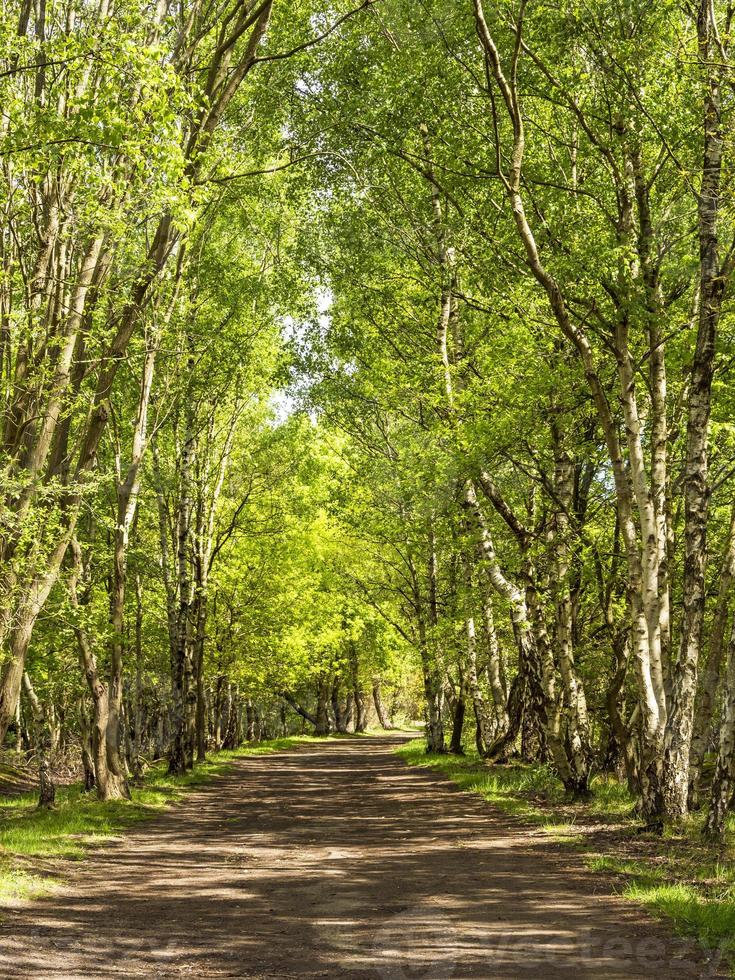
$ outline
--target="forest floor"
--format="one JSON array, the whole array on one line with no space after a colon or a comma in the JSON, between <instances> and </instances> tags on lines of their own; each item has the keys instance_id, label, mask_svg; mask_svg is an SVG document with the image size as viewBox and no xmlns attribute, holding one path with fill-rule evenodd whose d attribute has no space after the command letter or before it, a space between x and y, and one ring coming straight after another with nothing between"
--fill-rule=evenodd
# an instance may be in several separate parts
<instances>
[{"instance_id":1,"label":"forest floor","mask_svg":"<svg viewBox=\"0 0 735 980\"><path fill-rule=\"evenodd\" d=\"M459 788L437 771L407 767L395 751L401 736L302 743L275 755L239 757L219 779L192 791L156 818L128 829L124 836L67 867L67 883L50 896L4 909L0 926L0 977L105 977L382 978L389 980L460 978L660 978L721 976L719 960L673 936L669 929L623 899L610 894L610 881L590 873L578 855Z\"/></svg>"}]
</instances>

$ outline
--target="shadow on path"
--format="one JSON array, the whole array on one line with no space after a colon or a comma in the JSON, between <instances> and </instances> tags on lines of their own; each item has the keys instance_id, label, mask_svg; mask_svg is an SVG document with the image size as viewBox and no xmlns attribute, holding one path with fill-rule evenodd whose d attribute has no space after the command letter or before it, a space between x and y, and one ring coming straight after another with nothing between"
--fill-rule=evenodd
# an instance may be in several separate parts
<instances>
[{"instance_id":1,"label":"shadow on path","mask_svg":"<svg viewBox=\"0 0 735 980\"><path fill-rule=\"evenodd\" d=\"M123 840L90 855L83 864L70 866L68 885L49 898L4 913L0 929L0 976L4 978L193 977L332 977L350 980L442 980L446 978L690 978L720 975L700 952L672 937L665 927L621 900L595 891L605 883L583 871L574 855L566 854L432 772L407 768L393 752L397 737L321 743L273 755L239 759L233 772L193 794L154 821L129 830Z\"/></svg>"}]
</instances>

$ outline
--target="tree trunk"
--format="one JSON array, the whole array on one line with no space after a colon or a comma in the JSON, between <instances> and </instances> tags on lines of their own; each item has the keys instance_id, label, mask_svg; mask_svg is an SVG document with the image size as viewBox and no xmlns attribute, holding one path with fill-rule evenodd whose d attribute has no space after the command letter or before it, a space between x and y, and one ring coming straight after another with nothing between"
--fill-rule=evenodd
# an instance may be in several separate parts
<instances>
[{"instance_id":1,"label":"tree trunk","mask_svg":"<svg viewBox=\"0 0 735 980\"><path fill-rule=\"evenodd\" d=\"M117 506L117 520L115 525L110 621L112 632L110 647L110 666L108 690L108 714L106 744L108 769L118 783L125 783L127 778L127 766L121 750L123 733L123 669L125 653L125 605L127 581L127 563L130 534L137 510L141 473L141 466L147 443L147 419L155 365L156 345L150 343L147 347L132 438L130 461L124 475L120 466L121 448L117 446L117 477L116 484Z\"/></svg>"},{"instance_id":2,"label":"tree trunk","mask_svg":"<svg viewBox=\"0 0 735 980\"><path fill-rule=\"evenodd\" d=\"M223 748L229 750L235 750L241 743L242 737L239 696L236 686L232 684L227 684L226 709L226 724Z\"/></svg>"},{"instance_id":3,"label":"tree trunk","mask_svg":"<svg viewBox=\"0 0 735 980\"><path fill-rule=\"evenodd\" d=\"M724 708L721 726L718 756L712 786L708 815L702 832L706 838L724 843L727 814L735 787L735 626L730 638L728 654Z\"/></svg>"},{"instance_id":4,"label":"tree trunk","mask_svg":"<svg viewBox=\"0 0 735 980\"><path fill-rule=\"evenodd\" d=\"M354 731L354 715L355 711L354 696L351 690L347 695L345 706L345 712L344 712L347 731Z\"/></svg>"},{"instance_id":5,"label":"tree trunk","mask_svg":"<svg viewBox=\"0 0 735 980\"><path fill-rule=\"evenodd\" d=\"M143 684L142 678L143 664L142 632L143 626L143 604L142 585L140 575L136 572L135 581L136 608L135 627L135 687L133 717L134 740L133 745L132 761L133 771L136 777L140 777L142 770L142 759L144 752L144 741L143 737L144 727Z\"/></svg>"},{"instance_id":6,"label":"tree trunk","mask_svg":"<svg viewBox=\"0 0 735 980\"><path fill-rule=\"evenodd\" d=\"M341 734L346 734L348 731L348 721L347 712L343 711L340 698L341 681L338 675L333 682L331 693L331 699L336 731Z\"/></svg>"},{"instance_id":7,"label":"tree trunk","mask_svg":"<svg viewBox=\"0 0 735 980\"><path fill-rule=\"evenodd\" d=\"M355 733L362 733L366 732L368 725L368 709L364 691L358 682L353 691L355 710L355 720L354 729Z\"/></svg>"},{"instance_id":8,"label":"tree trunk","mask_svg":"<svg viewBox=\"0 0 735 980\"><path fill-rule=\"evenodd\" d=\"M169 774L182 774L193 764L190 714L191 710L190 697L197 698L191 687L193 669L192 658L192 622L193 582L191 573L192 527L192 515L193 509L192 488L195 442L193 407L189 398L186 404L182 452L179 461L179 479L176 535L177 605L171 669L172 686L171 729L171 745L169 755ZM189 364L193 368L193 361L190 355Z\"/></svg>"},{"instance_id":9,"label":"tree trunk","mask_svg":"<svg viewBox=\"0 0 735 980\"><path fill-rule=\"evenodd\" d=\"M526 690L528 686L528 679L523 670L519 669L518 673L511 684L507 702L507 717L508 721L506 727L500 731L493 741L485 750L485 757L496 763L502 764L506 762L513 753L524 726L526 699Z\"/></svg>"},{"instance_id":10,"label":"tree trunk","mask_svg":"<svg viewBox=\"0 0 735 980\"><path fill-rule=\"evenodd\" d=\"M84 696L79 701L79 713L82 763L84 776L83 782L84 792L89 793L95 788L95 782L93 748L92 727L87 711Z\"/></svg>"},{"instance_id":11,"label":"tree trunk","mask_svg":"<svg viewBox=\"0 0 735 980\"><path fill-rule=\"evenodd\" d=\"M482 591L483 597L483 608L482 633L484 641L484 647L487 658L487 671L488 679L493 698L493 708L495 723L495 740L503 735L509 728L508 703L508 695L505 668L498 641L495 626L492 601L489 591L485 587Z\"/></svg>"},{"instance_id":12,"label":"tree trunk","mask_svg":"<svg viewBox=\"0 0 735 980\"><path fill-rule=\"evenodd\" d=\"M213 708L213 723L214 731L213 738L215 751L219 751L222 747L223 731L223 711L224 705L223 692L226 679L222 674L218 674L215 685L215 694Z\"/></svg>"},{"instance_id":13,"label":"tree trunk","mask_svg":"<svg viewBox=\"0 0 735 980\"><path fill-rule=\"evenodd\" d=\"M571 560L569 537L569 515L572 511L574 487L574 466L563 445L562 437L555 422L552 429L555 458L554 482L558 504L554 517L552 546L554 555L554 584L553 588L556 632L556 649L564 691L564 699L567 710L566 743L568 750L572 794L583 798L589 795L591 748L589 742L589 725L585 692L575 664L572 622L572 604L569 583Z\"/></svg>"},{"instance_id":14,"label":"tree trunk","mask_svg":"<svg viewBox=\"0 0 735 980\"><path fill-rule=\"evenodd\" d=\"M230 718L232 711L232 705L231 686L228 680L224 677L224 690L221 702L220 720L221 738L221 749L227 748L226 744L230 723Z\"/></svg>"},{"instance_id":15,"label":"tree trunk","mask_svg":"<svg viewBox=\"0 0 735 980\"><path fill-rule=\"evenodd\" d=\"M706 593L707 528L710 493L708 478L708 431L711 409L711 391L714 374L717 335L723 299L733 263L724 268L720 260L720 240L721 179L724 145L721 87L731 68L720 54L720 43L714 5L708 0L700 0L697 21L699 61L704 78L702 111L704 126L704 141L701 184L698 196L699 278L699 318L695 351L689 379L684 477L685 545L683 588L684 611L679 652L674 678L670 724L667 730L665 788L668 815L676 820L686 816L689 796L690 750L693 735L698 663L704 618Z\"/></svg>"},{"instance_id":16,"label":"tree trunk","mask_svg":"<svg viewBox=\"0 0 735 980\"><path fill-rule=\"evenodd\" d=\"M709 636L707 661L697 697L690 757L689 788L689 807L696 809L700 803L698 799L702 765L711 734L711 722L718 689L727 632L730 595L735 574L735 505L733 503L727 542L719 579L718 595Z\"/></svg>"},{"instance_id":17,"label":"tree trunk","mask_svg":"<svg viewBox=\"0 0 735 980\"><path fill-rule=\"evenodd\" d=\"M317 684L317 707L315 719L315 735L320 736L324 736L329 734L331 730L329 714L329 700L330 692L329 685L326 679L320 678Z\"/></svg>"},{"instance_id":18,"label":"tree trunk","mask_svg":"<svg viewBox=\"0 0 735 980\"><path fill-rule=\"evenodd\" d=\"M474 617L470 608L465 614L465 621L467 660L467 681L470 695L472 700L477 729L476 740L478 751L481 755L485 753L494 740L495 733L493 729L492 716L480 684L477 669L477 643ZM463 561L467 592L465 603L469 604L474 593L474 586L471 565L467 557L463 555Z\"/></svg>"},{"instance_id":19,"label":"tree trunk","mask_svg":"<svg viewBox=\"0 0 735 980\"><path fill-rule=\"evenodd\" d=\"M542 721L544 733L554 766L567 792L574 796L580 795L586 787L578 786L577 779L569 760L562 728L562 698L557 691L554 660L551 646L546 627L544 613L532 581L532 573L528 575L527 603L533 629L540 667L540 680L543 700L538 713Z\"/></svg>"},{"instance_id":20,"label":"tree trunk","mask_svg":"<svg viewBox=\"0 0 735 980\"><path fill-rule=\"evenodd\" d=\"M102 801L117 799L130 799L130 790L124 773L120 774L110 769L108 747L109 719L109 703L107 687L99 677L96 658L86 631L77 620L74 627L81 664L92 700L92 758L94 770L94 779L98 797ZM83 604L78 597L78 585L83 569L81 548L74 538L70 546L73 563L72 573L69 580L69 594L72 607L78 611L86 604L87 596Z\"/></svg>"},{"instance_id":21,"label":"tree trunk","mask_svg":"<svg viewBox=\"0 0 735 980\"><path fill-rule=\"evenodd\" d=\"M24 672L23 677L23 684L31 709L34 723L36 747L39 761L39 792L38 809L54 809L56 790L54 785L48 760L49 736L47 717L33 687L28 674Z\"/></svg>"},{"instance_id":22,"label":"tree trunk","mask_svg":"<svg viewBox=\"0 0 735 980\"><path fill-rule=\"evenodd\" d=\"M463 743L463 734L466 711L466 704L464 687L464 683L461 678L454 707L452 731L449 749L450 753L458 755L464 754Z\"/></svg>"},{"instance_id":23,"label":"tree trunk","mask_svg":"<svg viewBox=\"0 0 735 980\"><path fill-rule=\"evenodd\" d=\"M246 741L253 742L256 740L256 717L254 707L252 701L248 699L245 706L246 710Z\"/></svg>"},{"instance_id":24,"label":"tree trunk","mask_svg":"<svg viewBox=\"0 0 735 980\"><path fill-rule=\"evenodd\" d=\"M22 719L21 698L19 697L17 702L15 719L16 727L15 751L17 755L21 755L23 742L22 735Z\"/></svg>"},{"instance_id":25,"label":"tree trunk","mask_svg":"<svg viewBox=\"0 0 735 980\"><path fill-rule=\"evenodd\" d=\"M382 679L378 676L372 677L372 691L373 701L380 726L386 731L394 730L394 726L391 721L387 713L382 697Z\"/></svg>"},{"instance_id":26,"label":"tree trunk","mask_svg":"<svg viewBox=\"0 0 735 980\"><path fill-rule=\"evenodd\" d=\"M0 676L0 746L4 742L7 731L14 718L20 693L26 658L36 620L58 576L62 561L66 552L71 531L67 528L66 534L57 545L44 573L36 577L29 585L23 600L18 603L11 615L5 610L11 621L7 633L5 645L8 651L8 657Z\"/></svg>"},{"instance_id":27,"label":"tree trunk","mask_svg":"<svg viewBox=\"0 0 735 980\"><path fill-rule=\"evenodd\" d=\"M350 645L351 690L354 700L355 714L354 733L362 733L366 731L368 723L368 714L365 696L360 679L360 667L356 643L351 640Z\"/></svg>"},{"instance_id":28,"label":"tree trunk","mask_svg":"<svg viewBox=\"0 0 735 980\"><path fill-rule=\"evenodd\" d=\"M290 692L282 691L280 695L293 709L297 714L316 728L318 724L317 716L306 710L296 699Z\"/></svg>"},{"instance_id":29,"label":"tree trunk","mask_svg":"<svg viewBox=\"0 0 735 980\"><path fill-rule=\"evenodd\" d=\"M169 712L167 706L162 703L156 705L155 718L155 726L153 730L153 756L154 760L159 760L165 757L166 751L168 745L167 720L169 716Z\"/></svg>"},{"instance_id":30,"label":"tree trunk","mask_svg":"<svg viewBox=\"0 0 735 980\"><path fill-rule=\"evenodd\" d=\"M429 671L424 678L424 688L426 703L426 729L427 753L442 753L446 751L444 735L443 707L444 699L443 690L437 673Z\"/></svg>"},{"instance_id":31,"label":"tree trunk","mask_svg":"<svg viewBox=\"0 0 735 980\"><path fill-rule=\"evenodd\" d=\"M444 688L442 671L436 639L432 636L429 640L422 596L416 571L411 562L411 570L414 605L418 628L419 650L422 666L426 707L426 740L428 753L442 753L446 751L444 731ZM438 624L437 583L438 571L435 537L432 524L430 525L428 538L429 548L428 575L428 603L429 625L435 631Z\"/></svg>"},{"instance_id":32,"label":"tree trunk","mask_svg":"<svg viewBox=\"0 0 735 980\"><path fill-rule=\"evenodd\" d=\"M44 758L39 763L39 779L40 789L39 794L38 809L55 809L56 788L53 781L48 760Z\"/></svg>"},{"instance_id":33,"label":"tree trunk","mask_svg":"<svg viewBox=\"0 0 735 980\"><path fill-rule=\"evenodd\" d=\"M127 781L127 768L122 751L123 725L123 673L124 651L124 614L126 579L127 531L123 534L118 526L115 537L115 550L113 562L113 579L111 605L111 621L113 636L110 645L111 650L109 679L107 691L107 718L106 741L107 765L110 774L120 783Z\"/></svg>"},{"instance_id":34,"label":"tree trunk","mask_svg":"<svg viewBox=\"0 0 735 980\"><path fill-rule=\"evenodd\" d=\"M632 735L630 723L626 724L621 713L619 701L625 680L630 652L627 637L622 635L615 638L613 646L614 672L606 692L606 703L612 734L622 755L629 790L633 796L640 793L640 777L636 747Z\"/></svg>"},{"instance_id":35,"label":"tree trunk","mask_svg":"<svg viewBox=\"0 0 735 980\"><path fill-rule=\"evenodd\" d=\"M207 735L207 703L204 672L204 659L207 593L200 595L197 605L197 624L195 646L194 667L196 686L195 733L197 763L206 760Z\"/></svg>"},{"instance_id":36,"label":"tree trunk","mask_svg":"<svg viewBox=\"0 0 735 980\"><path fill-rule=\"evenodd\" d=\"M542 649L541 644L545 637L545 628L540 608L536 602L531 609L528 600L536 598L530 566L526 573L529 588L526 596L519 587L505 576L498 561L489 527L477 499L473 483L468 480L465 486L464 504L470 516L477 542L478 552L489 583L509 604L515 641L518 650L519 670L525 682L519 689L523 695L524 703L521 725L525 737L522 743L526 749L530 746L529 735L540 728L555 746L555 759L560 767L560 776L564 771L564 751L556 727L556 702L553 687L553 656L549 660L548 642ZM490 748L490 756L508 751L508 739L504 738ZM547 713L551 706L551 716Z\"/></svg>"}]
</instances>

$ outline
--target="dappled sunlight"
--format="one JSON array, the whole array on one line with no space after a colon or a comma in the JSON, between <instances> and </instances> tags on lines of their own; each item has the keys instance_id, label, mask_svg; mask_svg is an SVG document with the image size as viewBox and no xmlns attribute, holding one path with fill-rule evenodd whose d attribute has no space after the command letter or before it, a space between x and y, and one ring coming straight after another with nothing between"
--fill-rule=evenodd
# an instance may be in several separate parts
<instances>
[{"instance_id":1,"label":"dappled sunlight","mask_svg":"<svg viewBox=\"0 0 735 980\"><path fill-rule=\"evenodd\" d=\"M384 738L305 746L269 758L242 758L231 773L199 790L151 824L133 827L124 840L100 849L58 894L6 915L1 931L0 974L10 977L42 976L244 976L251 977L336 976L349 978L571 976L637 977L706 976L704 959L655 924L632 914L622 900L595 894L595 879L563 854L432 772L407 768L393 752L399 740Z\"/></svg>"}]
</instances>

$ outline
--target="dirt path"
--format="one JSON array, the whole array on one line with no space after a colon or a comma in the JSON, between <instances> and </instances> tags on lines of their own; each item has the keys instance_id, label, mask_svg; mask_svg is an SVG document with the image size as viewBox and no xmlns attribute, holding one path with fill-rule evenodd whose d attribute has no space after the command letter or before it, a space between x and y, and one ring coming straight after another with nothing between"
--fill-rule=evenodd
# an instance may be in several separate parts
<instances>
[{"instance_id":1,"label":"dirt path","mask_svg":"<svg viewBox=\"0 0 735 980\"><path fill-rule=\"evenodd\" d=\"M554 848L432 772L407 768L392 752L395 739L326 742L274 755L241 759L234 773L210 785L154 821L130 830L122 841L106 847L72 870L70 885L52 897L4 914L0 932L0 977L128 977L326 977L381 980L464 978L691 978L717 975L699 953L673 939L666 929L620 900L595 892L606 884L575 866L576 857Z\"/></svg>"}]
</instances>

